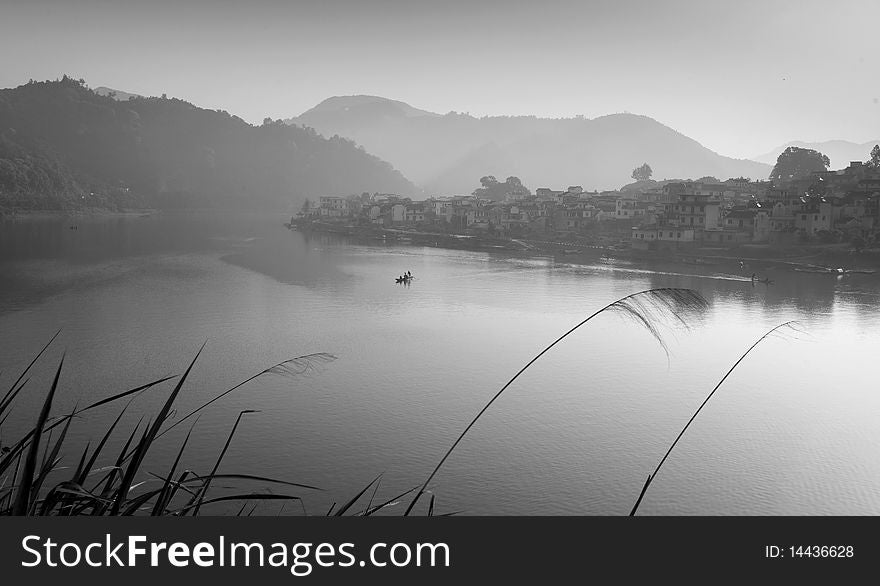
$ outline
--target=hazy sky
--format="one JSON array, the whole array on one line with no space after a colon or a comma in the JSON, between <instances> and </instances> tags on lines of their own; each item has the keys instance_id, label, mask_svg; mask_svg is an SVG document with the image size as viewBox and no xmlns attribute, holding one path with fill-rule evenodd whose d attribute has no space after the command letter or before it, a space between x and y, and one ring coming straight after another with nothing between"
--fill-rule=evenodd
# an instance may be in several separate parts
<instances>
[{"instance_id":1,"label":"hazy sky","mask_svg":"<svg viewBox=\"0 0 880 586\"><path fill-rule=\"evenodd\" d=\"M880 80L877 38L880 8L879 0L773 0L575 1L383 0L251 1L0 0L0 87L13 87L31 79L54 79L64 73L84 78L91 87L103 85L137 93L181 97L203 107L221 108L250 121L295 116L332 95L375 94L405 101L414 106L443 113L453 110L477 115L526 114L556 117L580 114L590 117L625 111L651 116L723 154L742 157L757 155L789 140L873 140L880 136Z\"/></svg>"}]
</instances>

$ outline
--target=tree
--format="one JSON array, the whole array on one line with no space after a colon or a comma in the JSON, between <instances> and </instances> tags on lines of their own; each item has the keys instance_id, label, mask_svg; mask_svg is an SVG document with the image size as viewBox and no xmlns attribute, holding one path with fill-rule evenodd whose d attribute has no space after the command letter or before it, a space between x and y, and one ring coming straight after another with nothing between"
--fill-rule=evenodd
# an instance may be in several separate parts
<instances>
[{"instance_id":1,"label":"tree","mask_svg":"<svg viewBox=\"0 0 880 586\"><path fill-rule=\"evenodd\" d=\"M870 156L870 160L865 164L869 167L876 170L880 170L880 145L875 145L871 151Z\"/></svg>"},{"instance_id":2,"label":"tree","mask_svg":"<svg viewBox=\"0 0 880 586\"><path fill-rule=\"evenodd\" d=\"M826 171L830 164L829 158L816 150L790 146L780 154L774 167L769 176L770 180L787 181L808 177L815 172Z\"/></svg>"},{"instance_id":3,"label":"tree","mask_svg":"<svg viewBox=\"0 0 880 586\"><path fill-rule=\"evenodd\" d=\"M509 193L530 195L530 191L524 186L519 178L514 176L508 176L505 181L505 185Z\"/></svg>"},{"instance_id":4,"label":"tree","mask_svg":"<svg viewBox=\"0 0 880 586\"><path fill-rule=\"evenodd\" d=\"M637 181L649 181L653 173L653 172L650 166L646 163L633 169L631 177Z\"/></svg>"},{"instance_id":5,"label":"tree","mask_svg":"<svg viewBox=\"0 0 880 586\"><path fill-rule=\"evenodd\" d=\"M531 195L530 190L524 186L519 178L514 176L508 176L503 183L498 181L494 176L489 175L480 178L481 187L473 191L472 195L478 197L496 200L504 199L508 194L515 195Z\"/></svg>"},{"instance_id":6,"label":"tree","mask_svg":"<svg viewBox=\"0 0 880 586\"><path fill-rule=\"evenodd\" d=\"M486 189L490 189L494 186L498 184L498 179L491 175L481 177L480 182L482 187Z\"/></svg>"}]
</instances>

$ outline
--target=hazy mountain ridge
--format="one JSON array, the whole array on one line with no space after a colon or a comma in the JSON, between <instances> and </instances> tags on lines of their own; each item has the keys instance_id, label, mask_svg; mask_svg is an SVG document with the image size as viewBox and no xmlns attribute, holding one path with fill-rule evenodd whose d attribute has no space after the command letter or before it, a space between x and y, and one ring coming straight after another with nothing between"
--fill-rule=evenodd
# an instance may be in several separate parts
<instances>
[{"instance_id":1,"label":"hazy mountain ridge","mask_svg":"<svg viewBox=\"0 0 880 586\"><path fill-rule=\"evenodd\" d=\"M697 142L648 117L629 114L614 114L593 119L579 118L553 119L530 116L498 116L478 118L453 112L443 115L434 113L412 114L407 104L391 100L365 102L334 96L287 123L311 127L326 136L338 135L350 138L371 152L391 162L409 178L433 193L468 193L476 187L480 175L491 174L500 177L516 175L531 187L582 184L585 188L614 189L629 182L632 169L645 161L653 167L655 178L715 176L721 179L739 176L765 179L772 167L768 164L724 157L704 147Z\"/></svg>"},{"instance_id":2,"label":"hazy mountain ridge","mask_svg":"<svg viewBox=\"0 0 880 586\"><path fill-rule=\"evenodd\" d=\"M132 98L141 98L146 96L138 94L115 89L104 86L100 86L93 89L93 91L98 95L111 97L119 101L126 101Z\"/></svg>"},{"instance_id":3,"label":"hazy mountain ridge","mask_svg":"<svg viewBox=\"0 0 880 586\"><path fill-rule=\"evenodd\" d=\"M814 142L792 141L784 144L766 153L753 157L754 160L771 164L775 164L777 157L787 148L791 146L816 150L828 156L831 162L830 169L840 169L848 166L851 161L867 161L870 157L870 152L874 145L880 144L880 139L870 141L860 143L844 140L834 140Z\"/></svg>"},{"instance_id":4,"label":"hazy mountain ridge","mask_svg":"<svg viewBox=\"0 0 880 586\"><path fill-rule=\"evenodd\" d=\"M133 97L124 101L101 96L78 81L65 77L62 81L33 83L0 91L0 206L41 208L171 206L285 207L309 197L378 191L411 194L417 189L389 164L342 138L323 138L311 130L293 127L278 122L255 126L225 112L202 109L179 99Z\"/></svg>"}]
</instances>

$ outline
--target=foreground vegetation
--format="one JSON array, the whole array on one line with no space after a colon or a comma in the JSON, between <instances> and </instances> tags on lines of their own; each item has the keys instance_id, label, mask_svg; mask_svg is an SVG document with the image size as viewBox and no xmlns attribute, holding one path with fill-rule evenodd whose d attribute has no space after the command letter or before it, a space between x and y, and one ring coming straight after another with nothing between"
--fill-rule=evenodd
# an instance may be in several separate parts
<instances>
[{"instance_id":1,"label":"foreground vegetation","mask_svg":"<svg viewBox=\"0 0 880 586\"><path fill-rule=\"evenodd\" d=\"M242 492L220 496L208 496L213 480L256 482L304 491L321 490L317 487L274 478L243 474L217 473L220 465L233 439L242 417L254 411L248 410L240 412L210 473L202 475L188 469L181 470L181 460L192 432L192 426L180 446L174 461L161 473L143 470L143 463L147 454L159 438L175 427L192 418L216 401L263 375L299 376L311 370L317 365L335 360L334 356L322 353L306 355L281 362L258 373L214 397L173 424L167 425L173 415L172 408L202 350L200 350L182 375L161 378L129 390L110 396L61 416L50 416L54 400L59 392L64 363L62 356L34 426L16 442L0 447L0 515L126 515L141 514L182 516L199 515L204 505L227 501L300 501L301 497L291 493ZM160 384L177 379L176 383L157 414L143 426L143 418L128 432L122 448L114 455L106 453L108 442L116 431L128 407L124 406L93 449L89 445L75 450L64 444L73 421L83 413L155 390ZM31 370L59 334L56 334L10 386L0 401L0 434L8 419L15 399L27 387ZM78 464L68 474L60 465L64 456L70 456L79 452ZM159 481L160 487L150 490L138 491L148 481ZM99 459L110 458L113 464L98 466ZM65 480L48 482L49 477L66 476Z\"/></svg>"},{"instance_id":2,"label":"foreground vegetation","mask_svg":"<svg viewBox=\"0 0 880 586\"><path fill-rule=\"evenodd\" d=\"M315 353L286 360L257 373L217 395L171 424L175 412L173 407L203 349L204 344L181 376L164 377L110 396L63 415L51 415L61 383L65 358L61 359L33 427L15 442L5 445L3 432L16 398L29 386L31 370L58 336L57 332L9 387L0 400L0 515L101 516L133 515L176 516L198 516L208 503L241 502L238 514L252 514L258 501L302 502L302 492L322 490L318 487L265 476L218 472L242 418L254 410L240 411L209 474L198 474L180 464L199 412L258 378L269 375L297 377L337 358L327 353ZM496 392L461 432L423 482L383 502L373 503L382 476L378 476L358 493L338 507L335 502L325 514L339 516L350 514L368 516L383 511L415 492L403 515L412 514L438 472L475 424L521 374L563 340L601 314L614 313L633 321L648 331L665 351L664 330L671 326L691 327L709 306L705 298L690 289L662 288L637 292L609 304L586 317L539 352ZM131 399L142 393L156 392L164 382L175 384L157 413L144 424L144 417L123 434L119 426L128 407L126 403L92 450L91 443L77 449L65 444L70 426L82 413ZM630 513L635 515L651 484L681 438L719 388L755 347L772 335L795 326L789 321L769 330L742 354L691 416L644 484ZM174 428L190 420L190 427L172 462L162 471L145 470L144 461L155 442ZM214 480L280 487L286 492L277 493L249 490L220 495L210 494ZM118 452L109 453L109 441L117 432L124 441ZM434 516L435 496L431 494L424 513ZM61 467L62 460L78 455L76 467ZM147 482L156 482L156 488L146 489ZM358 505L369 494L368 503ZM113 464L98 465L105 459Z\"/></svg>"}]
</instances>

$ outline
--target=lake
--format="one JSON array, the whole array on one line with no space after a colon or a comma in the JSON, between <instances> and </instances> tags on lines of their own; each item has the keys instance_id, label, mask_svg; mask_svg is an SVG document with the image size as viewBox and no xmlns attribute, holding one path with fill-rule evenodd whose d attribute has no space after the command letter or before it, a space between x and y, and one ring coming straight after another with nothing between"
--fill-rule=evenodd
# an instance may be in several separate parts
<instances>
[{"instance_id":1,"label":"lake","mask_svg":"<svg viewBox=\"0 0 880 586\"><path fill-rule=\"evenodd\" d=\"M332 502L345 502L380 473L379 502L420 483L474 414L523 365L554 338L597 309L632 292L655 287L686 287L698 291L712 304L701 323L668 332L668 355L643 327L616 314L602 314L528 369L477 423L431 484L438 512L495 515L627 515L646 478L701 401L750 344L775 325L797 319L801 331L766 339L728 378L679 443L645 497L639 514L820 514L859 515L880 513L880 392L880 279L874 275L830 276L761 268L775 283L753 285L737 265L697 266L602 261L581 265L557 258L348 241L338 236L287 231L284 216L196 213L127 217L31 219L0 222L0 388L5 389L58 328L62 332L35 372L4 430L9 439L33 421L63 352L67 351L54 414L186 369L203 342L208 341L177 401L177 418L225 389L282 360L319 351L338 357L298 377L264 375L212 405L198 420L183 460L187 467L208 473L241 409L260 410L244 416L220 471L266 475L325 488L321 493L301 491L305 505L260 504L258 514L323 514ZM70 443L96 442L123 405L112 405L81 416L71 428ZM189 425L184 424L162 438L149 457L146 470L165 473ZM168 383L139 396L127 410L126 423L154 413L173 387ZM410 269L417 279L407 288L393 278ZM69 455L62 465L75 466L78 453ZM386 510L399 515L404 503ZM209 512L229 512L215 504Z\"/></svg>"}]
</instances>

